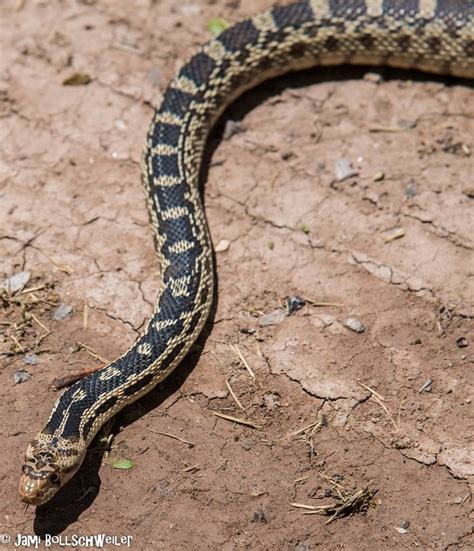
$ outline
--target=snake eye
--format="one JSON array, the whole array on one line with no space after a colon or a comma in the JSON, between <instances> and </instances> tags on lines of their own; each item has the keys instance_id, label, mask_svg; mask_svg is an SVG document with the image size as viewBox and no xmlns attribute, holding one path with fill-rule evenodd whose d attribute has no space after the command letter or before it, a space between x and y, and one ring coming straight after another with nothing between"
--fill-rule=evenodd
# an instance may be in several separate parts
<instances>
[{"instance_id":1,"label":"snake eye","mask_svg":"<svg viewBox=\"0 0 474 551\"><path fill-rule=\"evenodd\" d=\"M50 481L54 484L55 484L59 483L60 479L59 474L55 473L53 473L50 478Z\"/></svg>"}]
</instances>

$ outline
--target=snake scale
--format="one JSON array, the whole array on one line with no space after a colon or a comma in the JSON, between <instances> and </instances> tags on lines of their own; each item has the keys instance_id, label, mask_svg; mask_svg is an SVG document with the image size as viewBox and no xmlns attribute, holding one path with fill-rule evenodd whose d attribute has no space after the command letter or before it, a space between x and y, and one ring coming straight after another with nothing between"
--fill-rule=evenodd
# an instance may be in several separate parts
<instances>
[{"instance_id":1,"label":"snake scale","mask_svg":"<svg viewBox=\"0 0 474 551\"><path fill-rule=\"evenodd\" d=\"M204 45L171 81L150 126L142 164L143 179L161 267L161 285L154 312L143 333L128 351L111 364L73 385L59 397L43 430L36 436L27 449L20 482L20 499L28 504L40 505L49 500L77 471L93 438L104 423L120 410L149 391L169 374L185 356L203 328L209 313L213 296L213 265L211 241L198 189L198 180L202 155L208 133L224 109L244 91L269 78L291 71L316 66L344 64L385 65L469 78L474 78L474 4L472 0L304 0L285 5L279 5L234 25Z\"/></svg>"}]
</instances>

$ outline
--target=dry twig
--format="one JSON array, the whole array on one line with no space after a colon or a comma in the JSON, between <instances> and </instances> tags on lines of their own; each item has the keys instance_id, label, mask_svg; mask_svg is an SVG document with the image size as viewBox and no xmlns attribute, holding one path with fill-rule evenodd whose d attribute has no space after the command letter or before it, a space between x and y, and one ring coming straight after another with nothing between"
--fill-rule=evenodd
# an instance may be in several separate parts
<instances>
[{"instance_id":1,"label":"dry twig","mask_svg":"<svg viewBox=\"0 0 474 551\"><path fill-rule=\"evenodd\" d=\"M244 411L245 411L245 409L234 392L230 384L229 380L226 380L226 385L229 391L229 392L236 403L239 407L241 409Z\"/></svg>"},{"instance_id":2,"label":"dry twig","mask_svg":"<svg viewBox=\"0 0 474 551\"><path fill-rule=\"evenodd\" d=\"M259 429L263 428L259 425L258 425L252 421L247 420L220 413L221 412L212 411L212 414L220 418L236 423L251 427L252 428Z\"/></svg>"},{"instance_id":3,"label":"dry twig","mask_svg":"<svg viewBox=\"0 0 474 551\"><path fill-rule=\"evenodd\" d=\"M251 376L251 377L255 379L255 375L248 363L242 354L238 346L237 345L229 344L229 347L236 353Z\"/></svg>"}]
</instances>

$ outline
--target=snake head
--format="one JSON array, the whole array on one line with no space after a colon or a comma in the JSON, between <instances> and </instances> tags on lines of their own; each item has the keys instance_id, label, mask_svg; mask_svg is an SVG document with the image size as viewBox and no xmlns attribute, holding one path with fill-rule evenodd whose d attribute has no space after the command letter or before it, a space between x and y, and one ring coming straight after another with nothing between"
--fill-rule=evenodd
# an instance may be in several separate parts
<instances>
[{"instance_id":1,"label":"snake head","mask_svg":"<svg viewBox=\"0 0 474 551\"><path fill-rule=\"evenodd\" d=\"M50 500L65 483L76 473L82 462L83 454L71 453L73 451L58 445L58 439L49 437L47 442L44 434L40 434L28 447L25 456L19 487L20 499L25 503L37 506L45 503Z\"/></svg>"}]
</instances>

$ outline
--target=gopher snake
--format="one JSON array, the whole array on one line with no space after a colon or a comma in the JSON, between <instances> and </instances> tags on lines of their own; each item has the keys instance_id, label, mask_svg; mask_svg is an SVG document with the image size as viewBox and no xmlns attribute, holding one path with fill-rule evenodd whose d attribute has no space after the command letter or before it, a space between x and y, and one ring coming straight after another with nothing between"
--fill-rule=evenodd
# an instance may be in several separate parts
<instances>
[{"instance_id":1,"label":"gopher snake","mask_svg":"<svg viewBox=\"0 0 474 551\"><path fill-rule=\"evenodd\" d=\"M56 402L45 428L36 436L27 449L20 485L20 497L24 502L39 505L50 499L77 471L94 436L103 424L121 409L149 391L178 365L200 333L208 316L213 296L213 267L211 243L198 189L198 178L203 150L210 128L228 104L244 91L269 78L290 71L318 65L353 64L385 65L474 78L474 5L472 0L303 0L284 6L277 6L231 27L203 46L172 80L152 121L143 158L143 181L162 268L161 287L154 313L142 335L124 355L103 369L70 387Z\"/></svg>"}]
</instances>

